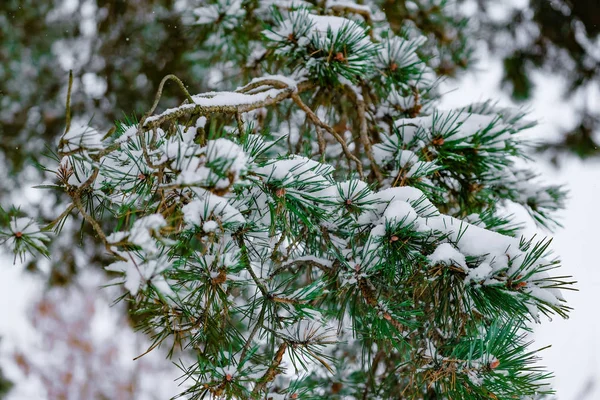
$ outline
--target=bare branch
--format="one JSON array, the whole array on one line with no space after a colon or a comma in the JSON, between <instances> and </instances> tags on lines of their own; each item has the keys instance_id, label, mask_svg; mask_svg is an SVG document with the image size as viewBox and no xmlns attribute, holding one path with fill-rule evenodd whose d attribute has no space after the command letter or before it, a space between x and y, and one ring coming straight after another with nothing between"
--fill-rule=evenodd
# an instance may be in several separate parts
<instances>
[{"instance_id":1,"label":"bare branch","mask_svg":"<svg viewBox=\"0 0 600 400\"><path fill-rule=\"evenodd\" d=\"M259 380L252 392L253 396L263 391L268 383L274 380L276 376L280 373L279 366L287 349L287 345L284 341L279 347L271 364L268 369L265 373Z\"/></svg>"},{"instance_id":2,"label":"bare branch","mask_svg":"<svg viewBox=\"0 0 600 400\"><path fill-rule=\"evenodd\" d=\"M319 119L317 115L303 102L297 93L292 93L291 97L298 106L306 113L309 118L315 125L320 127L324 129L332 135L341 145L345 155L348 159L355 162L360 178L364 178L362 162L350 151L344 139L331 127Z\"/></svg>"}]
</instances>

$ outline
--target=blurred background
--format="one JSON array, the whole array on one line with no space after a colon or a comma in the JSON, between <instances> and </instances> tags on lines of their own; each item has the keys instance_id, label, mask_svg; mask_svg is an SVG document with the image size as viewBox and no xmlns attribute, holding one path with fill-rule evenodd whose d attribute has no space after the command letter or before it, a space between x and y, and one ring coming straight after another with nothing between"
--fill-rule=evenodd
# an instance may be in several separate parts
<instances>
[{"instance_id":1,"label":"blurred background","mask_svg":"<svg viewBox=\"0 0 600 400\"><path fill-rule=\"evenodd\" d=\"M553 346L543 352L541 363L556 373L553 382L559 400L600 399L600 324L596 305L600 303L600 273L598 269L600 174L600 10L599 0L454 0L376 0L395 30L412 29L429 38L422 54L438 74L442 108L449 108L493 98L502 106L525 107L539 124L527 133L532 143L531 156L547 180L567 185L571 198L559 221L563 226L554 232L539 231L532 223L524 228L523 234L554 235L554 252L562 258L566 273L574 275L580 291L566 294L573 311L569 320L541 323L533 334L537 347ZM207 27L195 24L194 10L210 0L0 0L0 205L16 205L31 215L50 222L59 214L66 200L53 191L31 188L48 178L40 164L52 162L52 150L64 129L68 71L74 70L72 113L74 121L107 130L117 121L142 115L150 107L160 80L167 74L176 74L192 93L232 87L260 71L232 69L231 60L207 41ZM105 287L110 278L101 270L104 255L90 235L78 235L82 221L70 220L61 236L51 243L51 259L15 259L11 253L0 256L0 399L166 399L178 393L178 370L159 350L133 361L149 347L148 341L134 330L123 304L112 303L120 294L117 288ZM185 100L167 86L160 107L173 106Z\"/></svg>"}]
</instances>

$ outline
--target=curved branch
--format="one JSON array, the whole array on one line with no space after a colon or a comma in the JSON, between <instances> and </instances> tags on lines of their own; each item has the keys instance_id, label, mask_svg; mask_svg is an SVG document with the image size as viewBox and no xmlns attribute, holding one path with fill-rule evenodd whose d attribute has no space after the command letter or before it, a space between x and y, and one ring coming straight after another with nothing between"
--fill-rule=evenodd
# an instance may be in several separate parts
<instances>
[{"instance_id":1,"label":"curved branch","mask_svg":"<svg viewBox=\"0 0 600 400\"><path fill-rule=\"evenodd\" d=\"M303 102L297 93L292 93L291 97L294 101L307 115L313 124L320 127L324 129L332 135L341 145L345 155L348 159L355 162L360 178L364 178L362 162L350 151L344 139L331 127L319 119L317 115Z\"/></svg>"}]
</instances>

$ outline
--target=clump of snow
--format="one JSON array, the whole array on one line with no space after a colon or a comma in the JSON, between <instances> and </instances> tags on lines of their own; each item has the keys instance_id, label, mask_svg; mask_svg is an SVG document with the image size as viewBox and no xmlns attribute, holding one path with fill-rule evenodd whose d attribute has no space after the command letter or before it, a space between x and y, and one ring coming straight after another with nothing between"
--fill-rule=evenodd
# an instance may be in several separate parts
<instances>
[{"instance_id":1,"label":"clump of snow","mask_svg":"<svg viewBox=\"0 0 600 400\"><path fill-rule=\"evenodd\" d=\"M64 152L74 152L82 150L92 152L102 150L104 147L102 143L102 135L95 129L86 125L78 124L73 124L70 128L61 138L59 142L59 148Z\"/></svg>"},{"instance_id":2,"label":"clump of snow","mask_svg":"<svg viewBox=\"0 0 600 400\"><path fill-rule=\"evenodd\" d=\"M333 16L325 16L321 15L307 14L309 19L312 24L312 31L319 35L326 34L328 30L332 31L334 35L338 33L341 29L349 27L356 28L364 31L360 26L353 21L343 17Z\"/></svg>"},{"instance_id":3,"label":"clump of snow","mask_svg":"<svg viewBox=\"0 0 600 400\"><path fill-rule=\"evenodd\" d=\"M383 215L383 217L387 223L396 224L401 224L401 226L406 226L411 224L415 222L418 218L417 214L413 208L408 202L400 200L395 200L390 202Z\"/></svg>"},{"instance_id":4,"label":"clump of snow","mask_svg":"<svg viewBox=\"0 0 600 400\"><path fill-rule=\"evenodd\" d=\"M270 181L274 180L282 183L283 185L298 182L308 186L312 185L319 188L323 185L331 185L331 181L326 177L333 171L333 167L307 158L302 156L294 155L287 159L275 160L262 167L255 168L254 172Z\"/></svg>"},{"instance_id":5,"label":"clump of snow","mask_svg":"<svg viewBox=\"0 0 600 400\"><path fill-rule=\"evenodd\" d=\"M137 134L138 129L137 126L133 125L126 128L122 135L115 139L115 143L122 143L126 142Z\"/></svg>"},{"instance_id":6,"label":"clump of snow","mask_svg":"<svg viewBox=\"0 0 600 400\"><path fill-rule=\"evenodd\" d=\"M218 223L215 221L206 221L202 226L204 232L208 233L213 232L215 232L218 228Z\"/></svg>"},{"instance_id":7,"label":"clump of snow","mask_svg":"<svg viewBox=\"0 0 600 400\"><path fill-rule=\"evenodd\" d=\"M454 246L449 243L441 243L435 250L428 258L431 265L439 264L450 265L456 265L462 268L465 272L469 271L465 260L465 256L457 250Z\"/></svg>"},{"instance_id":8,"label":"clump of snow","mask_svg":"<svg viewBox=\"0 0 600 400\"><path fill-rule=\"evenodd\" d=\"M196 125L197 128L202 128L202 130L205 126L207 121L207 118L204 116L199 116L197 120Z\"/></svg>"},{"instance_id":9,"label":"clump of snow","mask_svg":"<svg viewBox=\"0 0 600 400\"><path fill-rule=\"evenodd\" d=\"M140 289L145 287L150 283L164 294L172 295L172 291L161 273L171 267L171 262L166 254L158 257L145 259L133 252L129 252L121 254L127 261L117 261L104 268L108 271L124 273L124 279L120 281L129 292L134 296L137 294Z\"/></svg>"},{"instance_id":10,"label":"clump of snow","mask_svg":"<svg viewBox=\"0 0 600 400\"><path fill-rule=\"evenodd\" d=\"M352 1L338 0L327 0L326 7L330 9L341 9L348 8L359 11L363 12L369 15L371 14L371 10L370 6L362 4L357 3Z\"/></svg>"},{"instance_id":11,"label":"clump of snow","mask_svg":"<svg viewBox=\"0 0 600 400\"><path fill-rule=\"evenodd\" d=\"M228 203L227 199L213 194L209 192L197 189L198 197L183 207L184 219L188 225L203 226L204 222L215 218L224 224L228 223L233 224L244 224L246 220L237 209Z\"/></svg>"},{"instance_id":12,"label":"clump of snow","mask_svg":"<svg viewBox=\"0 0 600 400\"><path fill-rule=\"evenodd\" d=\"M167 225L167 224L163 216L159 214L150 214L135 221L132 227L129 237L129 241L134 244L139 246L150 255L155 254L159 251L156 242L152 236L152 233L158 233L159 230Z\"/></svg>"},{"instance_id":13,"label":"clump of snow","mask_svg":"<svg viewBox=\"0 0 600 400\"><path fill-rule=\"evenodd\" d=\"M207 157L207 162L213 162L219 160L223 160L226 166L226 169L237 177L242 171L246 169L248 158L241 147L235 143L225 138L220 138L218 139L208 141L205 152Z\"/></svg>"},{"instance_id":14,"label":"clump of snow","mask_svg":"<svg viewBox=\"0 0 600 400\"><path fill-rule=\"evenodd\" d=\"M270 89L263 92L252 94L247 94L235 92L209 92L192 96L194 104L206 107L220 107L250 105L264 101L269 98L273 98L281 93L281 89Z\"/></svg>"},{"instance_id":15,"label":"clump of snow","mask_svg":"<svg viewBox=\"0 0 600 400\"><path fill-rule=\"evenodd\" d=\"M487 262L482 262L478 267L470 269L466 278L465 279L465 283L474 282L479 283L484 282L491 277L494 271L491 265Z\"/></svg>"},{"instance_id":16,"label":"clump of snow","mask_svg":"<svg viewBox=\"0 0 600 400\"><path fill-rule=\"evenodd\" d=\"M204 148L192 143L187 144L177 140L166 142L164 146L165 155L173 160L172 164L173 168L181 170L177 178L177 184L193 185L223 189L228 188L239 180L242 173L246 171L249 160L241 146L225 138L210 140Z\"/></svg>"}]
</instances>

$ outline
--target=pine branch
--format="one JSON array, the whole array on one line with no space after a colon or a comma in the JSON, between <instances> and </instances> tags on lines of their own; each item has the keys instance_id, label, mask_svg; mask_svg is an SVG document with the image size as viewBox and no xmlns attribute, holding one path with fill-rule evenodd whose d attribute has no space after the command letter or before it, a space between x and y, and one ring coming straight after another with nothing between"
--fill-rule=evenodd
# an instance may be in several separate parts
<instances>
[{"instance_id":1,"label":"pine branch","mask_svg":"<svg viewBox=\"0 0 600 400\"><path fill-rule=\"evenodd\" d=\"M309 107L304 104L297 93L292 93L291 97L294 101L306 114L313 123L314 124L330 133L342 147L345 154L349 161L354 161L356 165L358 173L361 178L364 176L362 162L355 156L351 153L344 139L332 128L328 125L321 121L313 111Z\"/></svg>"},{"instance_id":2,"label":"pine branch","mask_svg":"<svg viewBox=\"0 0 600 400\"><path fill-rule=\"evenodd\" d=\"M287 350L287 345L284 341L279 347L269 367L263 376L259 379L252 392L252 395L256 396L264 390L268 384L274 380L276 376L280 373L279 366L281 363L286 350Z\"/></svg>"}]
</instances>

